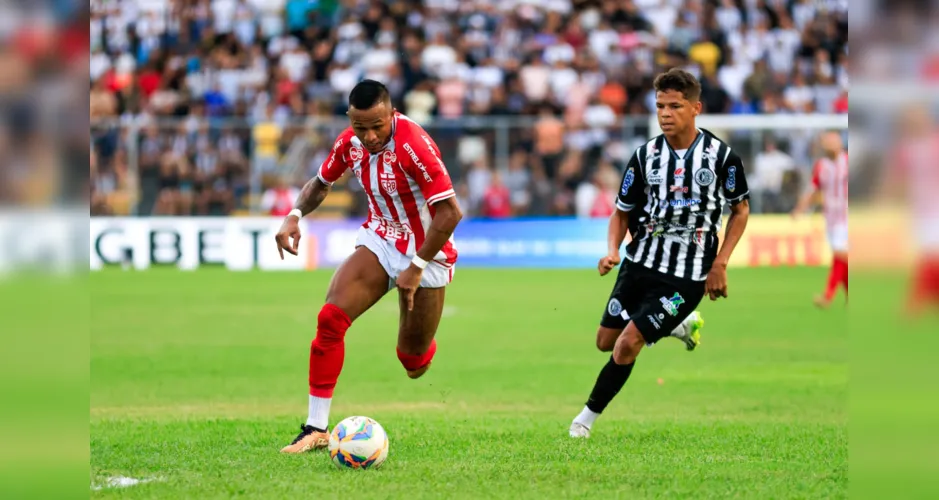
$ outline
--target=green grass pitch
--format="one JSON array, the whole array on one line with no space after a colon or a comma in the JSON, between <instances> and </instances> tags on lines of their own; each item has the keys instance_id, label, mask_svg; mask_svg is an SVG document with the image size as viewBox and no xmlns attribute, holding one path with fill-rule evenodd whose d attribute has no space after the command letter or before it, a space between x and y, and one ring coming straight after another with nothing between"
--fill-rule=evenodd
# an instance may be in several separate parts
<instances>
[{"instance_id":1,"label":"green grass pitch","mask_svg":"<svg viewBox=\"0 0 939 500\"><path fill-rule=\"evenodd\" d=\"M730 269L730 299L701 305L706 322L701 348L689 354L678 340L668 339L641 354L629 383L595 425L589 441L571 441L566 432L608 356L595 350L594 334L614 278L586 270L458 270L448 293L435 364L422 379L410 381L396 359L397 300L395 291L357 321L347 334L346 361L334 400L331 423L353 414L369 415L383 424L390 436L390 458L379 471L337 471L324 452L284 457L278 450L293 438L306 415L308 350L331 271L307 273L231 273L223 270L123 272L112 270L91 274L91 391L90 440L92 497L171 498L313 498L331 496L370 498L846 498L848 481L847 422L848 366L847 314L839 299L830 311L814 310L810 297L824 285L827 269L788 268L784 269ZM125 488L100 487L118 475L153 481Z\"/></svg>"}]
</instances>

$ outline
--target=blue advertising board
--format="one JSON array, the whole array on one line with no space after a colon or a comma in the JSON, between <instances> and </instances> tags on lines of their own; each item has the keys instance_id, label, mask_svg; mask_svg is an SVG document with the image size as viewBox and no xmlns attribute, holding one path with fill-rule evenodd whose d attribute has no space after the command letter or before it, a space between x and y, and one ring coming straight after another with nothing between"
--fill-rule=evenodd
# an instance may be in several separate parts
<instances>
[{"instance_id":1,"label":"blue advertising board","mask_svg":"<svg viewBox=\"0 0 939 500\"><path fill-rule=\"evenodd\" d=\"M606 254L606 240L608 219L553 218L549 219L518 219L496 220L471 219L461 222L453 235L458 253L458 267L492 267L573 268L595 267L599 259ZM352 221L319 221L314 219L307 222L307 232L318 241L319 266L331 267L339 264L352 250L355 234L360 224Z\"/></svg>"}]
</instances>

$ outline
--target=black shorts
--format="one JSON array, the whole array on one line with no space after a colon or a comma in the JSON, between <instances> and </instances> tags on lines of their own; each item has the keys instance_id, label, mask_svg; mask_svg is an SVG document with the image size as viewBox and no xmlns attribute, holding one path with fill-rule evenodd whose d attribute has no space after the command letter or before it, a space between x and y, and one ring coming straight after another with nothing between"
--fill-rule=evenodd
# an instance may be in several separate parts
<instances>
[{"instance_id":1,"label":"black shorts","mask_svg":"<svg viewBox=\"0 0 939 500\"><path fill-rule=\"evenodd\" d=\"M648 344L653 344L662 338L667 337L699 304L705 294L705 282L672 277L626 261L621 267L601 321L601 326L608 328L624 329L630 320L634 322Z\"/></svg>"}]
</instances>

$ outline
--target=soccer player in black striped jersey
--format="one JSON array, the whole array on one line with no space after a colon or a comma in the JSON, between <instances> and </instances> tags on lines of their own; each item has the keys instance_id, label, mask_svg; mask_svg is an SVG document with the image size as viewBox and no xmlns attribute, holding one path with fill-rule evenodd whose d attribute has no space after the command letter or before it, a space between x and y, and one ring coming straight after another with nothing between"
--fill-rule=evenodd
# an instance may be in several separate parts
<instances>
[{"instance_id":1,"label":"soccer player in black striped jersey","mask_svg":"<svg viewBox=\"0 0 939 500\"><path fill-rule=\"evenodd\" d=\"M685 70L673 69L658 76L655 81L657 117L663 133L637 149L628 162L608 231L608 255L599 260L598 269L601 276L610 272L621 261L619 250L628 229L632 236L597 333L597 348L612 355L601 371L584 409L571 423L570 436L578 438L589 437L591 425L626 383L641 349L669 336L678 338L692 351L699 343L703 319L695 309L706 293L713 300L728 296L726 266L745 229L749 213L749 191L741 159L727 144L695 124L695 118L701 111L701 87L696 78ZM718 242L725 203L731 206L723 243Z\"/></svg>"}]
</instances>

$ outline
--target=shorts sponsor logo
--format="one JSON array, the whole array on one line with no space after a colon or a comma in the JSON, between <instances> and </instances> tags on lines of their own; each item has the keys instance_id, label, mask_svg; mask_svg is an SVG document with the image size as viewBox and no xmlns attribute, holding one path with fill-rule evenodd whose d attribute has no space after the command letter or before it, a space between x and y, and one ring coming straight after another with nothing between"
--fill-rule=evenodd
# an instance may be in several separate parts
<instances>
[{"instance_id":1,"label":"shorts sponsor logo","mask_svg":"<svg viewBox=\"0 0 939 500\"><path fill-rule=\"evenodd\" d=\"M610 316L618 316L622 313L623 309L622 305L618 299L614 298L609 301L608 306L608 312Z\"/></svg>"},{"instance_id":2,"label":"shorts sponsor logo","mask_svg":"<svg viewBox=\"0 0 939 500\"><path fill-rule=\"evenodd\" d=\"M683 298L680 294L676 292L671 298L661 297L660 301L664 309L669 315L673 316L677 316L678 312L678 307L686 301Z\"/></svg>"},{"instance_id":3,"label":"shorts sponsor logo","mask_svg":"<svg viewBox=\"0 0 939 500\"><path fill-rule=\"evenodd\" d=\"M711 169L707 168L702 168L695 173L695 180L698 184L703 186L707 186L713 183L715 179L715 174Z\"/></svg>"},{"instance_id":4,"label":"shorts sponsor logo","mask_svg":"<svg viewBox=\"0 0 939 500\"><path fill-rule=\"evenodd\" d=\"M652 324L655 328L657 330L661 329L661 324L659 320L654 316L650 314L651 315L647 315L647 318Z\"/></svg>"}]
</instances>

